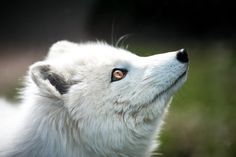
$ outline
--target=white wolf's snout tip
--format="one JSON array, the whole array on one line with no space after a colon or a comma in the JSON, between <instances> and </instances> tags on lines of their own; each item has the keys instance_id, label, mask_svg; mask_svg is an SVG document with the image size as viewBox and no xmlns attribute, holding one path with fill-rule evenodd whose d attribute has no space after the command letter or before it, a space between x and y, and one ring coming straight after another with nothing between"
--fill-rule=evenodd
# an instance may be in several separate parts
<instances>
[{"instance_id":1,"label":"white wolf's snout tip","mask_svg":"<svg viewBox=\"0 0 236 157\"><path fill-rule=\"evenodd\" d=\"M182 63L188 63L189 59L188 57L187 50L183 48L178 51L176 56L177 60L181 62Z\"/></svg>"}]
</instances>

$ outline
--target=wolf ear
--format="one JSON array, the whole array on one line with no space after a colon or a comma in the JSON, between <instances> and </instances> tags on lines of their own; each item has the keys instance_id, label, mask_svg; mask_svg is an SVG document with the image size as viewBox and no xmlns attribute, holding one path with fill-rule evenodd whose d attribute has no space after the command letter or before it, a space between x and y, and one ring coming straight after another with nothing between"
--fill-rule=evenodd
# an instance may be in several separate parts
<instances>
[{"instance_id":1,"label":"wolf ear","mask_svg":"<svg viewBox=\"0 0 236 157\"><path fill-rule=\"evenodd\" d=\"M50 58L54 58L61 55L62 54L68 51L72 51L72 50L76 49L77 45L76 43L71 42L64 40L63 41L59 41L52 45L50 49L47 57Z\"/></svg>"},{"instance_id":2,"label":"wolf ear","mask_svg":"<svg viewBox=\"0 0 236 157\"><path fill-rule=\"evenodd\" d=\"M70 86L70 83L67 82L64 77L57 72L55 68L54 68L49 64L42 62L37 62L30 67L30 75L35 84L37 85L41 92L45 93L45 94L59 98L64 94L67 93L68 90Z\"/></svg>"}]
</instances>

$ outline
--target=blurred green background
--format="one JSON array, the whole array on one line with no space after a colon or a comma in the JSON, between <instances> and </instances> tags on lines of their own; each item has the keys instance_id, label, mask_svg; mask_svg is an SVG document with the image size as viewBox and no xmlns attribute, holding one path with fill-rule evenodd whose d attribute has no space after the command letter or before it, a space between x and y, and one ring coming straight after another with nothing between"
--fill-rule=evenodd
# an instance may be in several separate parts
<instances>
[{"instance_id":1,"label":"blurred green background","mask_svg":"<svg viewBox=\"0 0 236 157\"><path fill-rule=\"evenodd\" d=\"M122 0L118 1L108 0L96 0L66 1L60 0L55 2L39 2L21 1L13 3L6 1L0 8L0 17L1 21L0 32L0 96L5 97L11 101L19 101L17 98L17 88L21 87L21 81L27 70L29 65L36 61L44 58L51 44L57 41L66 39L77 42L104 40L111 44L115 43L119 37L127 34L130 36L124 41L124 45L129 45L129 50L137 54L144 56L186 48L189 54L190 62L190 68L187 82L174 98L162 132L159 139L160 145L154 156L169 157L236 157L236 94L236 27L234 13L236 6L231 2L220 0L213 1L209 0L188 1L186 0L162 0L158 1L152 0L143 1L139 0Z\"/></svg>"}]
</instances>

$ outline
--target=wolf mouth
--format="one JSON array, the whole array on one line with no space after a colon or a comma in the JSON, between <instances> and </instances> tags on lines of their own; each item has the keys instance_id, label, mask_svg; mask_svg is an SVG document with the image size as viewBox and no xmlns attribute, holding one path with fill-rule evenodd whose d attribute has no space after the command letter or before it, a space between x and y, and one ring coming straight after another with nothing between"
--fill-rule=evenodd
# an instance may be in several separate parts
<instances>
[{"instance_id":1,"label":"wolf mouth","mask_svg":"<svg viewBox=\"0 0 236 157\"><path fill-rule=\"evenodd\" d=\"M182 73L171 85L157 95L162 95L162 94L167 92L168 91L173 87L186 75L187 71L186 71Z\"/></svg>"},{"instance_id":2,"label":"wolf mouth","mask_svg":"<svg viewBox=\"0 0 236 157\"><path fill-rule=\"evenodd\" d=\"M162 91L155 96L151 101L151 103L155 102L157 98L158 98L167 92L176 85L177 85L180 80L185 76L186 76L187 72L187 70L183 72L172 84Z\"/></svg>"}]
</instances>

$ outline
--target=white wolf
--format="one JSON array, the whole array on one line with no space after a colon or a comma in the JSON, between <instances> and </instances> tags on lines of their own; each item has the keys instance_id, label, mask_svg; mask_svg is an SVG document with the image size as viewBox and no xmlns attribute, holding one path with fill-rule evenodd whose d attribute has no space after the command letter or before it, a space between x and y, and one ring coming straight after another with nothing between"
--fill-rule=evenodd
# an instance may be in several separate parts
<instances>
[{"instance_id":1,"label":"white wolf","mask_svg":"<svg viewBox=\"0 0 236 157\"><path fill-rule=\"evenodd\" d=\"M3 157L148 157L156 145L156 136L159 131L164 117L173 94L180 88L186 79L188 67L188 56L184 49L178 51L146 57L140 57L123 49L113 47L101 42L93 43L78 44L66 41L61 41L56 43L52 46L46 59L30 66L25 88L22 93L23 101L19 114L13 116L16 121L11 120L8 127L5 125L0 131L5 133L0 135L0 156Z\"/></svg>"}]
</instances>

